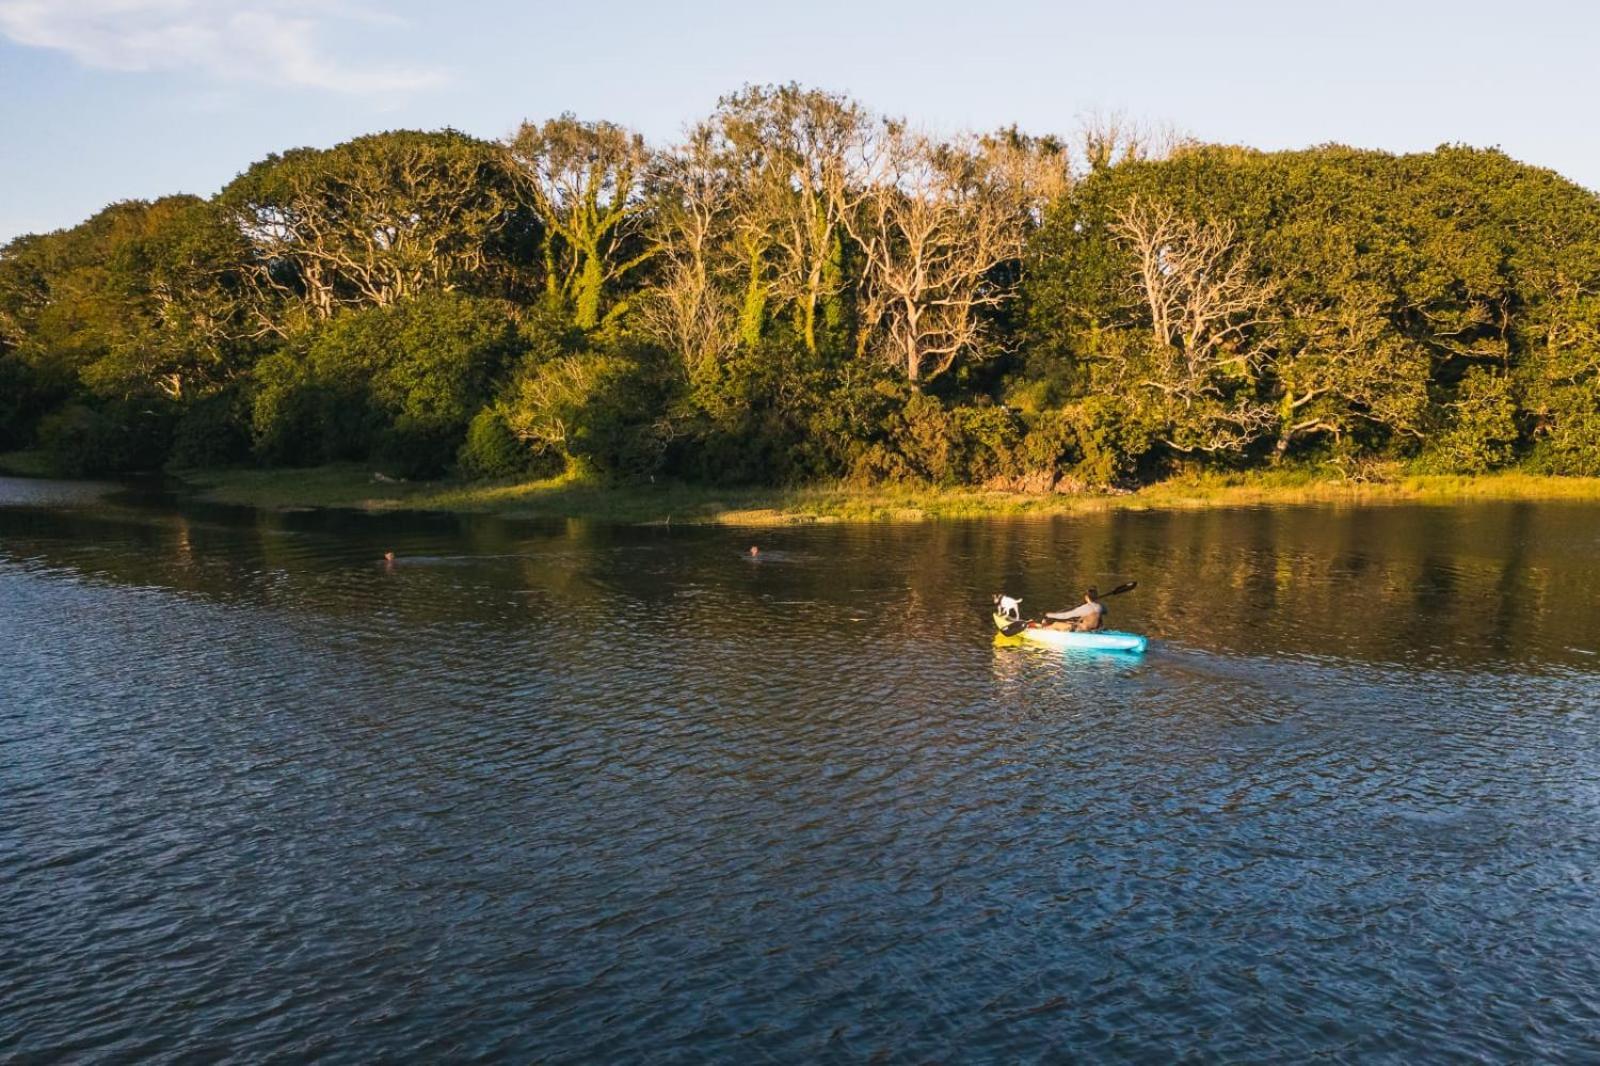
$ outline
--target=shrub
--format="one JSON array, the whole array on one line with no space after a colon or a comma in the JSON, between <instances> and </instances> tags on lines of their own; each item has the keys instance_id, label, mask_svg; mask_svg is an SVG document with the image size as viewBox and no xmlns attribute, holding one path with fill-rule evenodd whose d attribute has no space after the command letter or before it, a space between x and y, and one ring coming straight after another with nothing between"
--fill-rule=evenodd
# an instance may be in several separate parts
<instances>
[{"instance_id":1,"label":"shrub","mask_svg":"<svg viewBox=\"0 0 1600 1066\"><path fill-rule=\"evenodd\" d=\"M951 411L961 453L958 474L964 481L982 483L995 479L1013 477L1021 472L1019 452L1027 427L1018 413L1006 407L994 405L957 407Z\"/></svg>"},{"instance_id":2,"label":"shrub","mask_svg":"<svg viewBox=\"0 0 1600 1066\"><path fill-rule=\"evenodd\" d=\"M457 453L457 462L462 474L470 478L501 478L533 473L558 473L546 459L545 469L541 470L531 449L514 435L502 412L486 407L478 413L469 424L465 441Z\"/></svg>"},{"instance_id":3,"label":"shrub","mask_svg":"<svg viewBox=\"0 0 1600 1066\"><path fill-rule=\"evenodd\" d=\"M99 409L80 404L71 404L41 419L38 432L39 443L55 469L67 476L88 476L153 470L159 467L167 451L171 430L170 412L158 406L125 402L108 404Z\"/></svg>"},{"instance_id":4,"label":"shrub","mask_svg":"<svg viewBox=\"0 0 1600 1066\"><path fill-rule=\"evenodd\" d=\"M1086 484L1103 487L1115 485L1131 479L1156 442L1155 429L1136 413L1128 411L1116 396L1094 396L1083 401L1071 410L1081 457L1073 473Z\"/></svg>"},{"instance_id":5,"label":"shrub","mask_svg":"<svg viewBox=\"0 0 1600 1066\"><path fill-rule=\"evenodd\" d=\"M912 392L890 421L890 445L899 455L915 479L944 484L959 477L959 453L956 421L937 398L918 392Z\"/></svg>"},{"instance_id":6,"label":"shrub","mask_svg":"<svg viewBox=\"0 0 1600 1066\"><path fill-rule=\"evenodd\" d=\"M666 469L687 479L715 483L791 483L841 474L857 448L864 419L857 417L863 389L860 382L842 388L823 359L809 352L778 330L778 336L730 353L726 358L697 367L679 389L669 386L661 395L673 397L662 423L667 442L662 461Z\"/></svg>"},{"instance_id":7,"label":"shrub","mask_svg":"<svg viewBox=\"0 0 1600 1066\"><path fill-rule=\"evenodd\" d=\"M1541 430L1530 456L1529 465L1540 472L1572 476L1600 476L1600 394L1594 385L1587 383L1547 389L1546 404Z\"/></svg>"},{"instance_id":8,"label":"shrub","mask_svg":"<svg viewBox=\"0 0 1600 1066\"><path fill-rule=\"evenodd\" d=\"M58 382L50 382L47 376L9 352L0 356L0 451L26 447L33 442L36 428L41 417L63 400L71 389Z\"/></svg>"},{"instance_id":9,"label":"shrub","mask_svg":"<svg viewBox=\"0 0 1600 1066\"><path fill-rule=\"evenodd\" d=\"M167 465L179 469L187 469L225 466L244 461L250 454L249 408L240 392L229 389L189 403L183 410L175 426Z\"/></svg>"},{"instance_id":10,"label":"shrub","mask_svg":"<svg viewBox=\"0 0 1600 1066\"><path fill-rule=\"evenodd\" d=\"M1022 474L1047 475L1053 480L1060 477L1066 470L1082 463L1083 455L1079 442L1078 430L1072 412L1057 409L1040 413L1034 418L1017 450L1017 464Z\"/></svg>"},{"instance_id":11,"label":"shrub","mask_svg":"<svg viewBox=\"0 0 1600 1066\"><path fill-rule=\"evenodd\" d=\"M1420 465L1427 469L1466 473L1482 473L1511 461L1518 440L1517 405L1510 379L1482 368L1471 368L1458 387L1456 400L1449 405L1451 416L1443 431L1436 436L1423 456Z\"/></svg>"},{"instance_id":12,"label":"shrub","mask_svg":"<svg viewBox=\"0 0 1600 1066\"><path fill-rule=\"evenodd\" d=\"M295 346L261 360L256 367L257 388L251 418L257 453L267 462L302 465L341 459L374 458L411 477L442 472L455 458L472 415L489 401L494 388L529 342L500 303L440 292L386 307L364 309L340 315L299 339Z\"/></svg>"},{"instance_id":13,"label":"shrub","mask_svg":"<svg viewBox=\"0 0 1600 1066\"><path fill-rule=\"evenodd\" d=\"M372 437L374 419L363 396L348 391L341 395L316 378L309 364L295 351L282 351L262 359L255 369L256 386L249 406L253 451L262 461L272 465L311 466L338 458L365 455Z\"/></svg>"},{"instance_id":14,"label":"shrub","mask_svg":"<svg viewBox=\"0 0 1600 1066\"><path fill-rule=\"evenodd\" d=\"M561 462L566 469L626 477L639 476L657 469L662 450L653 415L661 406L662 379L646 354L618 354L594 351L559 357L547 362L523 365L498 409L512 433L530 447L538 461Z\"/></svg>"},{"instance_id":15,"label":"shrub","mask_svg":"<svg viewBox=\"0 0 1600 1066\"><path fill-rule=\"evenodd\" d=\"M443 474L453 459L459 444L459 435L452 426L443 426L402 414L392 425L380 429L376 434L370 456L386 473L405 479L433 478Z\"/></svg>"}]
</instances>

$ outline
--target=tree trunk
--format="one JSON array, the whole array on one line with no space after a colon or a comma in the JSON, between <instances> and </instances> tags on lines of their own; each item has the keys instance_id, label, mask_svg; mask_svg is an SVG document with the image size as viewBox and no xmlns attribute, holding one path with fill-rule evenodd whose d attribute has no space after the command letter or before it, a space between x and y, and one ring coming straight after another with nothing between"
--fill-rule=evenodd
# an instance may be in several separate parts
<instances>
[{"instance_id":1,"label":"tree trunk","mask_svg":"<svg viewBox=\"0 0 1600 1066\"><path fill-rule=\"evenodd\" d=\"M578 281L576 298L575 323L580 329L593 330L599 324L599 312L603 280L599 261L596 256L591 254L586 255Z\"/></svg>"},{"instance_id":2,"label":"tree trunk","mask_svg":"<svg viewBox=\"0 0 1600 1066\"><path fill-rule=\"evenodd\" d=\"M766 294L765 286L761 280L759 270L759 257L752 256L750 266L748 283L740 318L740 334L742 342L746 347L753 348L759 344L764 323Z\"/></svg>"}]
</instances>

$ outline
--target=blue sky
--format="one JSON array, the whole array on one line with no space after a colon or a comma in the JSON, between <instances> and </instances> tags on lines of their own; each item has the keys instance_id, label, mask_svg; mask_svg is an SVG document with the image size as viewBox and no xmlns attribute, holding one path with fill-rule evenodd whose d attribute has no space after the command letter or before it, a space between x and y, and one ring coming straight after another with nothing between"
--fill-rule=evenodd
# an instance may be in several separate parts
<instances>
[{"instance_id":1,"label":"blue sky","mask_svg":"<svg viewBox=\"0 0 1600 1066\"><path fill-rule=\"evenodd\" d=\"M1600 97L1600 6L1576 2L1456 3L1356 0L1328 3L1131 0L1121 3L820 0L783 4L679 0L545 3L504 0L0 0L0 239L75 223L112 200L182 191L210 194L267 152L299 145L325 145L380 128L453 126L489 138L563 111L622 122L664 142L742 83L793 81L850 93L870 106L937 128L990 127L1014 122L1034 132L1069 132L1083 112L1119 110L1152 122L1169 122L1202 139L1280 148L1334 142L1397 150L1427 149L1444 142L1491 145L1600 189L1600 141L1591 111Z\"/></svg>"}]
</instances>

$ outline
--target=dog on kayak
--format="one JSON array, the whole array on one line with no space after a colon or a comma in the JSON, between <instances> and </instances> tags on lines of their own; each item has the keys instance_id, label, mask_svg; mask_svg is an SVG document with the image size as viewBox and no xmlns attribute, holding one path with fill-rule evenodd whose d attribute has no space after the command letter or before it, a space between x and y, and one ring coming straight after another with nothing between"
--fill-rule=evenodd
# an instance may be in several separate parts
<instances>
[{"instance_id":1,"label":"dog on kayak","mask_svg":"<svg viewBox=\"0 0 1600 1066\"><path fill-rule=\"evenodd\" d=\"M1010 620L1017 621L1021 620L1020 609L1021 598L1014 598L1004 594L994 594L993 599L996 614Z\"/></svg>"}]
</instances>

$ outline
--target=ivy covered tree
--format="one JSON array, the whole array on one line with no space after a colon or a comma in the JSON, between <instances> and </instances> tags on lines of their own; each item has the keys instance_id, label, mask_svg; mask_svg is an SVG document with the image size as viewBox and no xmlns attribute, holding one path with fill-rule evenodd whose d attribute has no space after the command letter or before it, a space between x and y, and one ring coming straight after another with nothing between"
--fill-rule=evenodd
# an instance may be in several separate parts
<instances>
[{"instance_id":1,"label":"ivy covered tree","mask_svg":"<svg viewBox=\"0 0 1600 1066\"><path fill-rule=\"evenodd\" d=\"M539 125L524 123L510 142L511 154L521 168L526 190L545 234L543 257L546 293L570 308L577 326L588 331L600 325L603 316L619 315L627 306L621 294L654 251L645 237L644 181L650 157L641 136L611 122L582 122L569 113Z\"/></svg>"}]
</instances>

